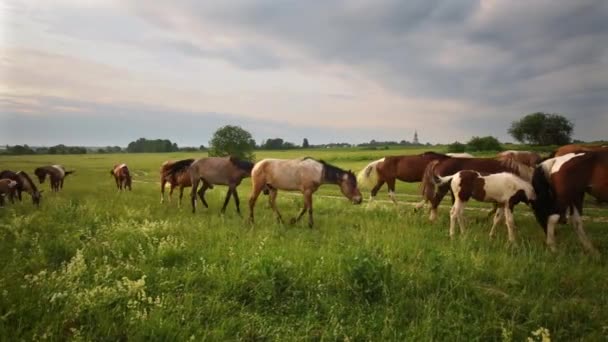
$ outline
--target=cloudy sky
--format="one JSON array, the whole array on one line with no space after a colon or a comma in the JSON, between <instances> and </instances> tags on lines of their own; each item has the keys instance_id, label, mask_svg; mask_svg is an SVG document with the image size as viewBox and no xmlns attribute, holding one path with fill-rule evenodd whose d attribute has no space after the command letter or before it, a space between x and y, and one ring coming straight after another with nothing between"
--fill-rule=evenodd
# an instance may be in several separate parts
<instances>
[{"instance_id":1,"label":"cloudy sky","mask_svg":"<svg viewBox=\"0 0 608 342\"><path fill-rule=\"evenodd\" d=\"M212 132L223 124L237 124L250 131L257 140L278 136L299 144L305 136L313 143L411 139L415 129L423 142L449 142L468 139L471 135L493 135L510 142L506 131L510 122L527 113L539 111L562 113L575 122L575 138L587 140L608 138L608 0L576 0L517 1L507 0L466 1L444 0L303 1L299 0L181 1L95 0L14 1L0 0L0 144L50 145L60 143L84 145L124 145L140 137L171 139L181 145L207 145Z\"/></svg>"}]
</instances>

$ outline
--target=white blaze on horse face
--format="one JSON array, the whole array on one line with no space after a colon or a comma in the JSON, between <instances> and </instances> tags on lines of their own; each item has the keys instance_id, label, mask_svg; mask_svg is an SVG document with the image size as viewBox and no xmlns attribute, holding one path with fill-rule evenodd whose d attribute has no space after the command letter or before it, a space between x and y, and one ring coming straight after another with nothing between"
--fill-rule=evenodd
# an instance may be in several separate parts
<instances>
[{"instance_id":1,"label":"white blaze on horse face","mask_svg":"<svg viewBox=\"0 0 608 342\"><path fill-rule=\"evenodd\" d=\"M52 167L59 171L59 172L61 176L61 178L65 177L65 171L61 165L52 165Z\"/></svg>"}]
</instances>

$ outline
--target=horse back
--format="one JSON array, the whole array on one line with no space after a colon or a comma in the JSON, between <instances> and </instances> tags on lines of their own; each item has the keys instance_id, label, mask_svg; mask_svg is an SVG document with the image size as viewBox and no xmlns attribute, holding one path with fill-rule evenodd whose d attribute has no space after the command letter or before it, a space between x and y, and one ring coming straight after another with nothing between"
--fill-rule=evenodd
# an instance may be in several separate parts
<instances>
[{"instance_id":1,"label":"horse back","mask_svg":"<svg viewBox=\"0 0 608 342\"><path fill-rule=\"evenodd\" d=\"M463 170L472 170L477 172L490 174L502 172L513 172L514 170L506 166L500 161L490 158L450 158L439 162L435 169L435 173L441 177L451 175Z\"/></svg>"}]
</instances>

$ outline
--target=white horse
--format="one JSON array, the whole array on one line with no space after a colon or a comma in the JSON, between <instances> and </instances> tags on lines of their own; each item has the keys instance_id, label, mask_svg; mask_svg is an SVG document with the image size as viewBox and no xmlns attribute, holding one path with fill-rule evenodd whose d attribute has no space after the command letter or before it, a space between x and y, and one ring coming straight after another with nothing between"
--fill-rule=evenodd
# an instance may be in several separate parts
<instances>
[{"instance_id":1,"label":"white horse","mask_svg":"<svg viewBox=\"0 0 608 342\"><path fill-rule=\"evenodd\" d=\"M270 205L277 216L278 221L282 223L283 219L276 206L276 198L278 190L299 191L304 195L304 207L296 218L291 220L292 224L298 222L307 210L309 214L309 227L313 227L312 202L312 194L323 184L335 184L339 186L344 196L356 204L360 204L363 199L357 185L356 176L350 171L345 171L328 163L310 158L288 160L276 159L265 159L255 164L251 173L252 181L252 191L249 202L250 215L249 222L254 223L254 209L257 198L262 191L269 192Z\"/></svg>"}]
</instances>

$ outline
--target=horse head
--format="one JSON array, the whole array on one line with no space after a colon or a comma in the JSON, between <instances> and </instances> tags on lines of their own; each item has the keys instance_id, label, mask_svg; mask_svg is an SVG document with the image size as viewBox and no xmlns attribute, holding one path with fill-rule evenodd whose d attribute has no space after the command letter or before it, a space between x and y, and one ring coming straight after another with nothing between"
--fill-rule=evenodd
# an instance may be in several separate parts
<instances>
[{"instance_id":1,"label":"horse head","mask_svg":"<svg viewBox=\"0 0 608 342\"><path fill-rule=\"evenodd\" d=\"M33 192L31 197L32 197L33 204L38 207L40 206L40 202L41 202L42 195L41 195L44 190L40 191L37 191L37 190Z\"/></svg>"},{"instance_id":2,"label":"horse head","mask_svg":"<svg viewBox=\"0 0 608 342\"><path fill-rule=\"evenodd\" d=\"M341 191L352 203L356 204L360 204L362 201L362 196L358 188L357 184L357 180L355 174L350 170L343 173L339 180L339 184Z\"/></svg>"}]
</instances>

